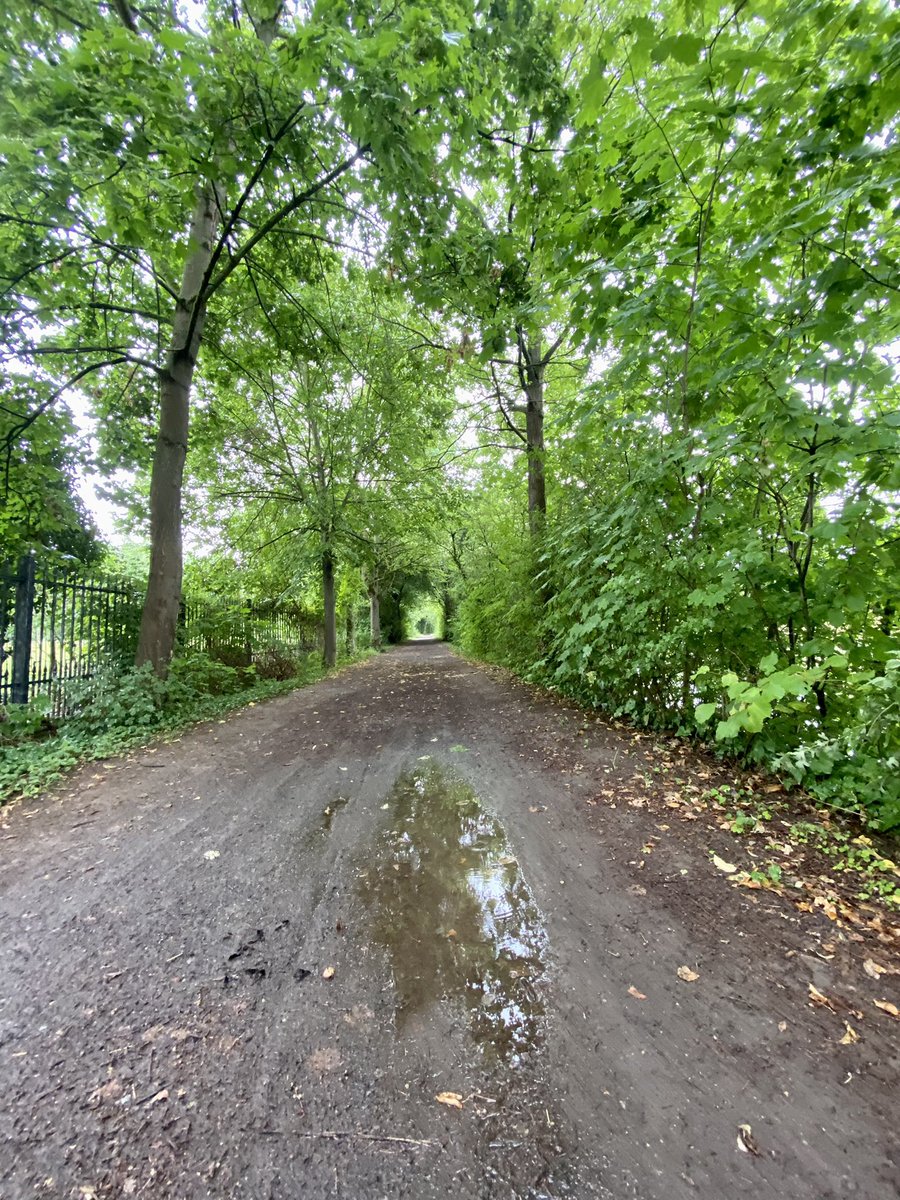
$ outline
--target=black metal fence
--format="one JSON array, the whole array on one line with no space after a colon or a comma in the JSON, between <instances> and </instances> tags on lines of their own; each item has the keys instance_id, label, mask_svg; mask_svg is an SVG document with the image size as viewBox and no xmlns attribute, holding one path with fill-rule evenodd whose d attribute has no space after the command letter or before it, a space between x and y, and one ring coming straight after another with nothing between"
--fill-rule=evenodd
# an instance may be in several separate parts
<instances>
[{"instance_id":1,"label":"black metal fence","mask_svg":"<svg viewBox=\"0 0 900 1200\"><path fill-rule=\"evenodd\" d=\"M202 650L230 665L249 666L265 651L282 646L296 654L311 653L322 648L322 626L316 618L295 606L225 599L213 601L188 601L182 605L180 642L185 648Z\"/></svg>"},{"instance_id":2,"label":"black metal fence","mask_svg":"<svg viewBox=\"0 0 900 1200\"><path fill-rule=\"evenodd\" d=\"M65 711L65 687L73 680L89 679L101 665L127 666L136 652L144 591L126 581L88 574L82 570L39 565L31 554L14 563L0 564L0 703L24 703L40 694L48 697L55 716ZM296 607L226 599L213 602L189 601L182 606L179 640L184 648L201 650L233 666L248 666L262 655L279 649L290 654L310 653L321 647L321 629L315 618Z\"/></svg>"}]
</instances>

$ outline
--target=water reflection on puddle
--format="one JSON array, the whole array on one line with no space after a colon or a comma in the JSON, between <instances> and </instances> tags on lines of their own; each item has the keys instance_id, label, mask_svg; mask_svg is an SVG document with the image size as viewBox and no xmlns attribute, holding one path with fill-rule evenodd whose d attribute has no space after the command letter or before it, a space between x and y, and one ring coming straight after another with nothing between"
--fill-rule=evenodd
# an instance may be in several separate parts
<instances>
[{"instance_id":1,"label":"water reflection on puddle","mask_svg":"<svg viewBox=\"0 0 900 1200\"><path fill-rule=\"evenodd\" d=\"M470 785L429 762L399 777L387 800L391 811L391 828L379 839L374 858L362 868L359 891L371 914L373 940L389 951L397 994L398 1028L442 999L464 1006L470 1033L489 1059L514 1064L544 1039L545 1008L540 985L547 968L548 941L543 919L498 822L484 812Z\"/></svg>"}]
</instances>

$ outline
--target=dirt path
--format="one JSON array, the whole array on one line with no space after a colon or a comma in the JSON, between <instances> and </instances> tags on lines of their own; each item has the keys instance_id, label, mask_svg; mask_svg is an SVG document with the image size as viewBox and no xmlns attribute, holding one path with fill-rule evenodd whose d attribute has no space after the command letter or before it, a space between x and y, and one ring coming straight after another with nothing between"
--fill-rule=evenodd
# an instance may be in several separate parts
<instances>
[{"instance_id":1,"label":"dirt path","mask_svg":"<svg viewBox=\"0 0 900 1200\"><path fill-rule=\"evenodd\" d=\"M856 958L818 951L827 916L802 917L782 899L735 889L711 867L702 827L674 829L651 808L621 802L644 759L636 742L598 721L582 737L579 714L459 660L443 646L420 642L106 768L83 771L62 795L6 813L0 832L0 1197L298 1198L595 1197L677 1200L888 1198L897 1194L897 1023L870 1006ZM841 1044L846 1014L808 1003L810 982L848 1008L868 1004L858 1043ZM740 1125L750 1125L758 1156L738 1148ZM461 1096L462 1110L435 1101L440 1092Z\"/></svg>"}]
</instances>

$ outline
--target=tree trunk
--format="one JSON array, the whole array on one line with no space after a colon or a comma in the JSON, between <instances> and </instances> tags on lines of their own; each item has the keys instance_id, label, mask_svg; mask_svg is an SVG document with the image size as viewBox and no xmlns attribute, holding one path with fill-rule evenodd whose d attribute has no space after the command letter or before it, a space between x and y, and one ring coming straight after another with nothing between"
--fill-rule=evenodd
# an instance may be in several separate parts
<instances>
[{"instance_id":1,"label":"tree trunk","mask_svg":"<svg viewBox=\"0 0 900 1200\"><path fill-rule=\"evenodd\" d=\"M380 649L382 643L380 619L380 603L377 588L372 587L369 591L371 635L371 646L375 649Z\"/></svg>"},{"instance_id":2,"label":"tree trunk","mask_svg":"<svg viewBox=\"0 0 900 1200\"><path fill-rule=\"evenodd\" d=\"M442 640L451 641L454 633L454 620L456 608L455 599L451 590L448 586L443 586L441 594L441 600L443 621Z\"/></svg>"},{"instance_id":3,"label":"tree trunk","mask_svg":"<svg viewBox=\"0 0 900 1200\"><path fill-rule=\"evenodd\" d=\"M352 603L348 610L346 620L346 643L348 655L354 655L357 649L356 638L356 611L355 607Z\"/></svg>"},{"instance_id":4,"label":"tree trunk","mask_svg":"<svg viewBox=\"0 0 900 1200\"><path fill-rule=\"evenodd\" d=\"M334 666L336 662L336 649L337 645L334 561L333 555L330 549L326 549L322 556L322 579L324 618L324 665L329 668Z\"/></svg>"},{"instance_id":5,"label":"tree trunk","mask_svg":"<svg viewBox=\"0 0 900 1200\"><path fill-rule=\"evenodd\" d=\"M542 340L539 335L532 340L520 333L520 348L522 359L522 377L526 400L525 410L526 424L526 447L528 478L528 513L530 534L534 538L543 530L546 513L546 498L544 464L544 378L545 364L542 359Z\"/></svg>"},{"instance_id":6,"label":"tree trunk","mask_svg":"<svg viewBox=\"0 0 900 1200\"><path fill-rule=\"evenodd\" d=\"M138 667L149 662L157 675L164 678L174 649L181 596L183 564L182 545L182 486L188 439L191 387L205 319L205 302L198 297L212 253L217 221L217 208L212 185L200 185L189 231L188 248L165 368L161 375L159 425L152 468L150 492L151 562L136 657Z\"/></svg>"}]
</instances>

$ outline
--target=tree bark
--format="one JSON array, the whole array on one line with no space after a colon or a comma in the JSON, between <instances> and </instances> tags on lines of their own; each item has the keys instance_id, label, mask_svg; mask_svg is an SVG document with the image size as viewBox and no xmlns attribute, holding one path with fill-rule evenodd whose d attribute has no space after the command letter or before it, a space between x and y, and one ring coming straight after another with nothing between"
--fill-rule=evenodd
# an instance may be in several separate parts
<instances>
[{"instance_id":1,"label":"tree bark","mask_svg":"<svg viewBox=\"0 0 900 1200\"><path fill-rule=\"evenodd\" d=\"M377 588L373 587L369 589L371 640L372 649L381 649L382 640L380 620L380 603Z\"/></svg>"},{"instance_id":2,"label":"tree bark","mask_svg":"<svg viewBox=\"0 0 900 1200\"><path fill-rule=\"evenodd\" d=\"M522 382L526 400L525 410L526 424L526 447L528 478L528 513L530 534L534 539L543 530L546 513L546 496L544 462L545 451L544 436L544 385L545 363L542 357L542 340L540 336L530 339L520 332L519 336Z\"/></svg>"},{"instance_id":3,"label":"tree bark","mask_svg":"<svg viewBox=\"0 0 900 1200\"><path fill-rule=\"evenodd\" d=\"M322 578L324 621L324 666L333 667L336 662L336 650L337 646L334 559L331 549L327 547L322 556Z\"/></svg>"},{"instance_id":4,"label":"tree bark","mask_svg":"<svg viewBox=\"0 0 900 1200\"><path fill-rule=\"evenodd\" d=\"M174 649L181 596L183 567L181 495L189 429L190 395L206 312L200 292L212 254L218 216L214 187L210 183L200 184L189 230L188 247L165 368L161 376L159 425L152 467L150 491L151 561L135 665L151 664L156 675L164 678Z\"/></svg>"},{"instance_id":5,"label":"tree bark","mask_svg":"<svg viewBox=\"0 0 900 1200\"><path fill-rule=\"evenodd\" d=\"M446 641L452 640L454 620L456 608L454 596L449 586L443 586L441 594L441 601L443 622L442 639Z\"/></svg>"}]
</instances>

